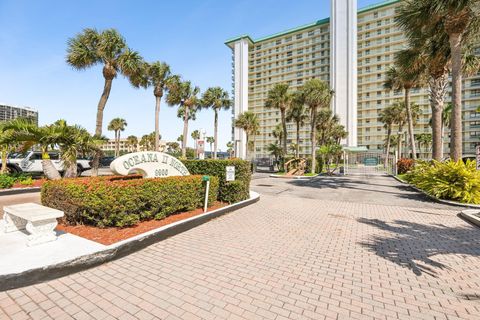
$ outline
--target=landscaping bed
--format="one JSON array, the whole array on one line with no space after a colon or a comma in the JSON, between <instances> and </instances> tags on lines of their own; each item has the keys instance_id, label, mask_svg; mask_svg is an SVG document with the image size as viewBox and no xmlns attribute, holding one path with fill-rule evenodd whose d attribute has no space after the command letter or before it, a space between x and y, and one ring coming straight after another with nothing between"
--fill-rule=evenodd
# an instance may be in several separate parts
<instances>
[{"instance_id":1,"label":"landscaping bed","mask_svg":"<svg viewBox=\"0 0 480 320\"><path fill-rule=\"evenodd\" d=\"M161 227L199 215L204 213L202 208L197 208L197 209L189 211L173 214L161 220L148 220L140 222L134 226L121 228L117 227L100 228L98 227L86 225L70 225L63 223L59 224L56 229L62 231L76 235L105 245L109 245ZM227 206L228 204L217 201L207 210L209 211L215 210Z\"/></svg>"},{"instance_id":2,"label":"landscaping bed","mask_svg":"<svg viewBox=\"0 0 480 320\"><path fill-rule=\"evenodd\" d=\"M36 187L40 187L48 180L44 179L34 179L32 176L24 174L0 174L0 191L6 190L17 189L31 188Z\"/></svg>"}]
</instances>

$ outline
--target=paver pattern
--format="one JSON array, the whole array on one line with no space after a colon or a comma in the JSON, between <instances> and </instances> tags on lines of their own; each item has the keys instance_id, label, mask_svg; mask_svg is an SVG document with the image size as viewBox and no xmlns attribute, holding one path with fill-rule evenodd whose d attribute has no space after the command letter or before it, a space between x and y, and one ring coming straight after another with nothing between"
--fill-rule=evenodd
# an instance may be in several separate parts
<instances>
[{"instance_id":1,"label":"paver pattern","mask_svg":"<svg viewBox=\"0 0 480 320\"><path fill-rule=\"evenodd\" d=\"M121 259L76 274L39 284L0 293L0 319L278 319L480 319L480 230L456 216L460 209L426 202L422 197L409 199L401 195L407 192L390 178L353 178L342 182L349 185L350 198L344 188L328 187L320 180L299 183L283 182L261 176L253 181L254 189L263 193L259 202L161 242ZM370 191L354 189L355 184L366 186ZM358 192L367 195L363 201ZM331 193L326 200L325 192Z\"/></svg>"}]
</instances>

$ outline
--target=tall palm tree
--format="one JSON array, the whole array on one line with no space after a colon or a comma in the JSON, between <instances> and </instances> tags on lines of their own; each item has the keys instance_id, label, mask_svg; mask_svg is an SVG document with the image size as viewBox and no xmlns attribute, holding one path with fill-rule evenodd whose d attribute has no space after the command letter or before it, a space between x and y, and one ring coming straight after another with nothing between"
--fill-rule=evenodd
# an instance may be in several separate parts
<instances>
[{"instance_id":1,"label":"tall palm tree","mask_svg":"<svg viewBox=\"0 0 480 320\"><path fill-rule=\"evenodd\" d=\"M192 85L190 81L175 81L170 88L166 98L167 104L171 106L178 105L179 109L183 111L184 128L183 129L182 156L184 158L186 158L186 151L188 132L188 122L191 117L192 112L196 111L199 105L199 99L197 96L200 91L199 87Z\"/></svg>"},{"instance_id":2,"label":"tall palm tree","mask_svg":"<svg viewBox=\"0 0 480 320\"><path fill-rule=\"evenodd\" d=\"M287 112L291 105L292 99L292 95L289 91L289 85L284 83L274 84L273 88L268 91L268 95L265 104L266 108L272 108L280 110L282 128L283 130L283 136L284 136L282 148L283 148L283 152L287 152L287 135L286 116Z\"/></svg>"},{"instance_id":3,"label":"tall palm tree","mask_svg":"<svg viewBox=\"0 0 480 320\"><path fill-rule=\"evenodd\" d=\"M420 151L422 146L422 144L425 148L425 153L426 153L430 152L428 150L432 142L432 134L428 133L420 133L415 136L419 146Z\"/></svg>"},{"instance_id":4,"label":"tall palm tree","mask_svg":"<svg viewBox=\"0 0 480 320\"><path fill-rule=\"evenodd\" d=\"M213 152L212 147L213 149L213 145L216 141L214 137L210 136L206 138L206 142L209 143L210 147L210 152L213 153L215 156L214 158L216 158L216 153L216 149L214 153Z\"/></svg>"},{"instance_id":5,"label":"tall palm tree","mask_svg":"<svg viewBox=\"0 0 480 320\"><path fill-rule=\"evenodd\" d=\"M220 87L214 87L206 89L202 96L201 103L203 108L211 108L214 112L214 135L213 137L214 141L214 145L213 158L216 160L217 156L218 126L218 112L223 109L223 110L227 110L231 107L232 103L231 99L229 97L228 92Z\"/></svg>"},{"instance_id":6,"label":"tall palm tree","mask_svg":"<svg viewBox=\"0 0 480 320\"><path fill-rule=\"evenodd\" d=\"M124 131L127 124L126 120L121 118L115 118L110 121L110 122L108 126L108 130L110 131L114 131L115 135L115 157L119 156L120 136L121 131Z\"/></svg>"},{"instance_id":7,"label":"tall palm tree","mask_svg":"<svg viewBox=\"0 0 480 320\"><path fill-rule=\"evenodd\" d=\"M300 90L300 101L305 104L310 112L311 148L311 152L312 164L311 173L315 173L316 165L316 137L317 117L318 111L322 108L329 108L331 100L334 94L334 91L330 89L329 85L325 82L319 79L311 79L306 82Z\"/></svg>"},{"instance_id":8,"label":"tall palm tree","mask_svg":"<svg viewBox=\"0 0 480 320\"><path fill-rule=\"evenodd\" d=\"M194 141L195 156L198 157L198 151L197 149L198 145L198 141L200 138L200 131L198 130L194 130L191 134L191 136Z\"/></svg>"},{"instance_id":9,"label":"tall palm tree","mask_svg":"<svg viewBox=\"0 0 480 320\"><path fill-rule=\"evenodd\" d=\"M132 135L131 135L127 137L127 143L128 147L131 152L137 151L138 142L138 138L136 136Z\"/></svg>"},{"instance_id":10,"label":"tall palm tree","mask_svg":"<svg viewBox=\"0 0 480 320\"><path fill-rule=\"evenodd\" d=\"M405 125L407 122L407 118L406 109L404 105L404 101L399 103L395 103L391 106L393 110L394 119L394 123L396 124L398 128L398 132L396 142L397 140L397 154L399 158L402 158L402 153L403 133L403 129Z\"/></svg>"},{"instance_id":11,"label":"tall palm tree","mask_svg":"<svg viewBox=\"0 0 480 320\"><path fill-rule=\"evenodd\" d=\"M246 153L246 157L248 160L249 156L248 149L255 149L256 136L258 132L259 128L259 123L258 118L254 112L250 111L245 111L244 113L240 114L237 118L234 123L236 127L244 130L246 134L246 142L247 148ZM253 143L251 143L250 139L253 135Z\"/></svg>"},{"instance_id":12,"label":"tall palm tree","mask_svg":"<svg viewBox=\"0 0 480 320\"><path fill-rule=\"evenodd\" d=\"M157 61L151 63L143 63L141 73L131 78L132 84L137 87L141 86L145 88L152 87L156 102L155 107L155 143L154 150L159 151L160 136L159 123L160 106L162 97L166 91L179 80L179 76L172 74L169 65L163 62Z\"/></svg>"},{"instance_id":13,"label":"tall palm tree","mask_svg":"<svg viewBox=\"0 0 480 320\"><path fill-rule=\"evenodd\" d=\"M116 29L107 29L100 32L95 29L87 28L68 41L66 62L77 70L83 70L98 64L103 64L104 88L97 107L96 124L95 134L99 137L102 135L103 119L103 113L111 90L113 79L120 73L128 78L135 77L141 70L143 60L139 53L130 49L122 35ZM92 171L92 175L98 175L98 170L101 152L97 152L94 158Z\"/></svg>"},{"instance_id":14,"label":"tall palm tree","mask_svg":"<svg viewBox=\"0 0 480 320\"><path fill-rule=\"evenodd\" d=\"M480 5L478 0L407 0L406 4L410 10L404 12L400 12L402 17L408 18L411 24L414 28L426 30L436 30L436 32L445 32L448 37L451 57L452 95L452 103L453 105L451 127L451 139L450 154L451 158L457 161L462 157L462 84L465 59L463 58L465 47L471 45L471 41L475 40L480 29Z\"/></svg>"},{"instance_id":15,"label":"tall palm tree","mask_svg":"<svg viewBox=\"0 0 480 320\"><path fill-rule=\"evenodd\" d=\"M270 143L267 147L267 149L274 158L275 163L277 166L279 162L279 158L282 156L283 152L282 147L281 147L276 143Z\"/></svg>"},{"instance_id":16,"label":"tall palm tree","mask_svg":"<svg viewBox=\"0 0 480 320\"><path fill-rule=\"evenodd\" d=\"M300 133L301 128L305 123L308 118L304 104L296 94L292 100L291 108L287 111L287 121L291 121L295 122L296 126L296 147L295 154L296 158L299 158Z\"/></svg>"},{"instance_id":17,"label":"tall palm tree","mask_svg":"<svg viewBox=\"0 0 480 320\"><path fill-rule=\"evenodd\" d=\"M380 111L379 114L379 121L383 123L384 127L387 131L386 148L386 155L387 159L390 153L390 143L391 139L390 138L392 134L392 129L395 122L395 110L393 106L388 106Z\"/></svg>"},{"instance_id":18,"label":"tall palm tree","mask_svg":"<svg viewBox=\"0 0 480 320\"><path fill-rule=\"evenodd\" d=\"M404 104L406 108L407 121L410 144L413 159L416 159L416 149L414 135L414 130L412 116L412 112L410 108L410 92L412 88L418 87L421 82L421 74L416 70L411 70L411 65L414 58L411 57L415 54L412 50L406 49L397 54L395 64L395 66L388 69L386 74L386 78L384 83L384 87L389 90L404 90Z\"/></svg>"}]
</instances>

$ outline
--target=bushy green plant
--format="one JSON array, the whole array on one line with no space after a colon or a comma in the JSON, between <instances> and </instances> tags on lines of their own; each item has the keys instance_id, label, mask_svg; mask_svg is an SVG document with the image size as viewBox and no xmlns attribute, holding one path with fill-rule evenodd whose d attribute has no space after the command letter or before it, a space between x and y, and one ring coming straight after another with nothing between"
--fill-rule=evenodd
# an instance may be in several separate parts
<instances>
[{"instance_id":1,"label":"bushy green plant","mask_svg":"<svg viewBox=\"0 0 480 320\"><path fill-rule=\"evenodd\" d=\"M0 174L0 189L7 189L12 187L16 181L16 178L10 175L6 174Z\"/></svg>"},{"instance_id":2,"label":"bushy green plant","mask_svg":"<svg viewBox=\"0 0 480 320\"><path fill-rule=\"evenodd\" d=\"M250 162L239 159L234 159L218 160L209 159L205 160L181 160L185 165L191 174L194 174L214 176L219 178L219 193L218 200L226 202L232 203L248 199L250 186L251 177ZM229 182L226 181L226 166L235 166L235 183Z\"/></svg>"},{"instance_id":3,"label":"bushy green plant","mask_svg":"<svg viewBox=\"0 0 480 320\"><path fill-rule=\"evenodd\" d=\"M470 160L465 163L461 160L456 162L449 160L445 162L432 161L428 162L423 161L419 161L415 166L405 177L407 181L431 195L441 199L458 201L463 203L480 204L480 172L476 170L476 162Z\"/></svg>"},{"instance_id":4,"label":"bushy green plant","mask_svg":"<svg viewBox=\"0 0 480 320\"><path fill-rule=\"evenodd\" d=\"M404 174L408 172L414 168L415 163L413 159L406 158L402 158L397 161L397 174Z\"/></svg>"},{"instance_id":5,"label":"bushy green plant","mask_svg":"<svg viewBox=\"0 0 480 320\"><path fill-rule=\"evenodd\" d=\"M176 213L203 207L205 192L205 183L199 175L172 177L152 179L142 179L137 176L117 177L104 177L56 180L47 182L42 186L41 197L44 205L64 211L66 222L70 224L87 224L102 227L114 226L121 227L134 225L140 221L152 219L161 219ZM212 177L210 182L209 203L213 204L218 194L218 178Z\"/></svg>"}]
</instances>

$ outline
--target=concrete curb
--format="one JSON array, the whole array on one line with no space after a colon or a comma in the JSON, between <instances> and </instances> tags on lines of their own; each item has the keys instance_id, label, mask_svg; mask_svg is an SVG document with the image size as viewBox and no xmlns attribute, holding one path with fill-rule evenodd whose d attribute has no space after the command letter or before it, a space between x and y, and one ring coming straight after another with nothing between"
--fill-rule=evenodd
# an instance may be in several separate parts
<instances>
[{"instance_id":1,"label":"concrete curb","mask_svg":"<svg viewBox=\"0 0 480 320\"><path fill-rule=\"evenodd\" d=\"M30 285L58 278L112 261L123 257L158 242L203 224L211 220L254 203L260 200L260 196L258 193L251 191L249 199L193 217L173 223L105 247L105 249L60 263L28 270L20 273L4 275L0 276L0 292Z\"/></svg>"},{"instance_id":2,"label":"concrete curb","mask_svg":"<svg viewBox=\"0 0 480 320\"><path fill-rule=\"evenodd\" d=\"M18 188L10 189L0 190L0 197L4 195L12 195L28 193L40 192L41 191L41 187L28 187L26 188Z\"/></svg>"},{"instance_id":3,"label":"concrete curb","mask_svg":"<svg viewBox=\"0 0 480 320\"><path fill-rule=\"evenodd\" d=\"M280 175L272 174L268 176L270 177L283 179L298 180L309 180L314 178L318 176L318 174L317 174L313 176L290 176Z\"/></svg>"},{"instance_id":4,"label":"concrete curb","mask_svg":"<svg viewBox=\"0 0 480 320\"><path fill-rule=\"evenodd\" d=\"M406 185L416 191L421 193L430 199L439 203L455 206L467 208L471 208L480 209L480 205L470 204L465 204L454 201L440 199L436 197L431 195L420 189L407 182L403 181L395 176L393 175L389 175L399 182L405 185Z\"/></svg>"},{"instance_id":5,"label":"concrete curb","mask_svg":"<svg viewBox=\"0 0 480 320\"><path fill-rule=\"evenodd\" d=\"M480 216L475 215L475 213L480 213L480 210L468 209L466 210L461 211L460 216L461 217L480 228Z\"/></svg>"}]
</instances>

